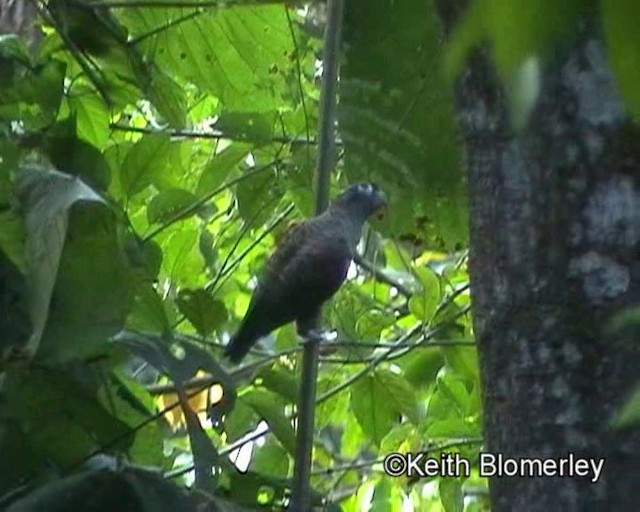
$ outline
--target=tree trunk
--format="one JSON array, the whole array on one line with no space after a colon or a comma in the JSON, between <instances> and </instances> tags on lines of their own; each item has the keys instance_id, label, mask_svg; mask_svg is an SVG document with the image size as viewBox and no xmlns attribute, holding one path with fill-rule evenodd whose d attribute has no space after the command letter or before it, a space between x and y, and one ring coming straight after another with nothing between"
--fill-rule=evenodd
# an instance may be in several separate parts
<instances>
[{"instance_id":1,"label":"tree trunk","mask_svg":"<svg viewBox=\"0 0 640 512\"><path fill-rule=\"evenodd\" d=\"M592 30L545 66L540 99L526 128L516 136L509 128L506 100L487 51L474 52L456 85L456 109L460 130L465 142L470 208L471 255L470 262L474 318L484 389L485 451L512 457L560 458L568 456L605 458L601 478L593 484L590 477L494 477L489 481L493 511L530 510L634 510L637 506L637 491L640 487L640 432L613 431L608 423L640 378L640 352L636 340L612 336L605 327L615 313L639 302L640 285L640 130L629 122L619 98L600 34ZM451 29L452 11L438 6L444 23Z\"/></svg>"},{"instance_id":2,"label":"tree trunk","mask_svg":"<svg viewBox=\"0 0 640 512\"><path fill-rule=\"evenodd\" d=\"M36 24L37 18L37 12L36 3L28 0L0 0L0 34L4 34L13 33L21 36L34 47L42 38L42 33Z\"/></svg>"}]
</instances>

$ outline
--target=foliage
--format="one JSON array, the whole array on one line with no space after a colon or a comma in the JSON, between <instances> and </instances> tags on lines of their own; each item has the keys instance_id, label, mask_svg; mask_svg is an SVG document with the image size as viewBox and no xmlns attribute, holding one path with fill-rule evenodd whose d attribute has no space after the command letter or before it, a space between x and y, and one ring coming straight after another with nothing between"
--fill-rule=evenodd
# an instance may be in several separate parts
<instances>
[{"instance_id":1,"label":"foliage","mask_svg":"<svg viewBox=\"0 0 640 512\"><path fill-rule=\"evenodd\" d=\"M20 204L3 215L5 267L11 270L19 300L9 314L25 323L5 341L2 447L31 454L1 483L4 494L51 468L70 477L24 499L39 502L58 499L60 490L81 493L88 481L133 482L129 464L152 465L211 494L219 507L223 498L242 506L286 502L295 446L294 424L299 374L297 339L291 326L266 339L247 365L237 370L220 361L220 347L239 323L249 300L253 279L289 221L312 213L318 94L316 64L322 42L307 34L303 12L279 5L210 9L134 8L91 10L70 2L52 1L42 15L49 32L38 51L30 52L16 36L6 36L0 41L5 64L11 68L2 85L2 199ZM392 510L404 495L419 507L423 497L381 473L381 460L388 452L430 449L452 442L461 453L477 453L481 433L478 379L469 316L465 255L424 252L464 247L466 236L449 95L443 81L430 79L409 87L397 79L410 68L435 69L438 51L425 60L417 54L402 69L364 68L368 26L385 17L382 3L373 12L353 2L348 17L367 11L375 17L349 20L346 33L353 36L344 72L340 115L344 153L333 181L334 191L360 178L380 182L392 200L389 218L368 231L362 254L373 262L359 268L325 311L326 325L336 329L337 339L327 344L320 371L313 484L316 503L324 496L352 511L368 500L381 507L383 488ZM435 48L439 30L433 19L429 33L407 32L403 45L416 43ZM111 468L88 466L98 453L127 456ZM439 134L449 142L430 152L426 141ZM447 501L463 503L459 483L457 494L447 490ZM406 23L412 11L404 10L394 23ZM412 208L404 189L414 190ZM432 488L430 500L438 499L438 486ZM154 481L159 493L173 493ZM362 493L344 493L362 484Z\"/></svg>"},{"instance_id":2,"label":"foliage","mask_svg":"<svg viewBox=\"0 0 640 512\"><path fill-rule=\"evenodd\" d=\"M322 7L271 3L167 4L137 2L111 9L88 7L81 2L52 0L40 10L46 38L33 50L15 35L0 35L0 372L0 504L18 498L44 506L102 483L119 488L155 511L206 501L224 510L232 505L278 507L288 499L294 445L295 405L299 383L298 341L290 325L266 339L241 369L220 362L221 348L244 314L256 275L288 221L312 213L320 40L314 37L313 22L322 19ZM478 369L469 312L465 197L454 131L450 87L440 73L442 33L427 3L348 1L339 109L341 154L332 184L333 192L358 179L377 181L392 199L388 218L368 229L362 248L363 259L325 311L325 324L336 330L336 339L326 344L320 369L313 474L314 500L350 509L400 510L404 500L416 509L481 510L484 484L475 471L468 479L392 479L381 472L384 455L397 451L457 452L473 460L479 450L482 431ZM486 37L493 41L497 67L512 90L516 125L524 121L532 96L521 91L517 77L528 54L547 49L582 10L575 1L562 8L543 0L534 1L513 20L509 2L476 1L454 35L445 54L450 78L460 69L468 49ZM637 57L637 49L612 26L633 2L605 0L605 26L615 68L631 110L637 116L637 83L624 63ZM539 15L551 6L559 23L544 25ZM174 481L208 492L186 494L169 484ZM164 481L133 465L153 466L164 473ZM103 454L117 456L105 467Z\"/></svg>"},{"instance_id":3,"label":"foliage","mask_svg":"<svg viewBox=\"0 0 640 512\"><path fill-rule=\"evenodd\" d=\"M510 104L511 118L515 129L523 129L541 91L542 72L549 61L581 35L585 27L592 23L600 23L604 32L611 67L615 74L620 93L631 115L637 120L640 115L640 94L637 86L640 81L640 44L634 35L639 27L640 5L632 0L567 0L561 3L550 0L538 0L519 4L506 0L478 0L471 2L463 19L458 25L450 43L445 61L445 68L448 76L453 79L460 70L470 49L483 42L490 42L492 54L499 74L504 83Z\"/></svg>"},{"instance_id":4,"label":"foliage","mask_svg":"<svg viewBox=\"0 0 640 512\"><path fill-rule=\"evenodd\" d=\"M0 199L9 207L2 215L3 280L12 285L3 331L2 453L21 463L4 472L0 490L8 496L23 481L31 486L49 467L66 476L15 504L61 502L60 492L81 495L86 486L106 479L105 485L136 485L129 464L152 465L211 494L219 507L228 499L238 505L281 504L287 500L295 444L294 423L299 375L296 338L291 327L282 328L246 366L236 370L219 361L221 346L238 324L247 306L253 280L288 221L312 213L318 90L316 64L322 43L307 33L303 13L284 6L94 10L55 0L41 14L50 30L37 51L31 51L14 35L0 39L3 69L0 116L3 126ZM395 501L409 495L418 508L423 499L418 493L383 476L381 460L390 451L435 449L453 438L456 451L476 453L481 432L475 351L470 330L464 255L423 252L464 247L465 235L457 161L447 89L437 79L406 88L398 70L366 69L366 27L374 19L350 20L351 48L345 68L340 111L344 153L333 181L334 190L358 179L377 180L392 198L389 219L369 230L362 254L378 269L377 277L360 267L325 312L326 324L338 333L322 360L313 482L315 502L326 496L353 511L367 500L380 507L382 490ZM435 46L439 28L432 19L430 32L413 31L401 42ZM99 453L127 456L106 469L91 463ZM417 54L405 68L436 66L437 51L426 60ZM427 141L446 125L440 152L426 151ZM426 99L410 118L402 113L410 96ZM167 504L190 499L153 482L159 493L170 493ZM374 492L368 499L343 491L359 485ZM447 501L462 501L459 483L457 493L447 492ZM405 24L412 11L404 11L393 23ZM367 12L383 20L385 6ZM440 112L433 123L423 112ZM137 493L135 500L148 503L151 498ZM403 190L412 189L413 207Z\"/></svg>"}]
</instances>

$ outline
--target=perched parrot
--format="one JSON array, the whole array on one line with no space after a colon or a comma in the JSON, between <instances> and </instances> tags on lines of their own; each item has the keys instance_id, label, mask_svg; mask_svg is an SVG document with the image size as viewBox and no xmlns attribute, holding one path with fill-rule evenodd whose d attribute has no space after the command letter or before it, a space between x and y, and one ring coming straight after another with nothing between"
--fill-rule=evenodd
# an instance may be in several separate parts
<instances>
[{"instance_id":1,"label":"perched parrot","mask_svg":"<svg viewBox=\"0 0 640 512\"><path fill-rule=\"evenodd\" d=\"M322 304L336 292L344 281L361 235L364 221L387 205L386 196L374 183L353 184L340 194L324 213L295 225L285 236L269 259L254 291L247 311L238 330L226 347L225 354L234 364L240 362L257 340L284 324L295 321L298 333L302 336L308 335L318 327L315 323L319 316Z\"/></svg>"}]
</instances>

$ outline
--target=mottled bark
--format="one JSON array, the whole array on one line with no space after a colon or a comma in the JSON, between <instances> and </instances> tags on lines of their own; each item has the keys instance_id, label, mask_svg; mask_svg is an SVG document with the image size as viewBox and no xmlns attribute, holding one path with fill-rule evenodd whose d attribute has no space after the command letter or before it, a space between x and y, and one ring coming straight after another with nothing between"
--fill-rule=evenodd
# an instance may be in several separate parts
<instances>
[{"instance_id":1,"label":"mottled bark","mask_svg":"<svg viewBox=\"0 0 640 512\"><path fill-rule=\"evenodd\" d=\"M456 86L456 110L465 147L470 203L471 256L470 263L475 331L478 339L484 395L486 450L514 457L558 458L570 452L587 457L605 457L603 475L596 484L585 478L492 478L490 484L493 511L529 510L635 510L640 486L640 432L614 432L607 423L640 379L640 340L613 336L604 328L614 313L639 302L640 290L640 130L629 122L617 93L600 34L582 33L579 43L559 51L544 69L541 97L526 128L519 135L510 131L505 97L487 51L478 51L471 57ZM445 11L443 21L451 23Z\"/></svg>"},{"instance_id":2,"label":"mottled bark","mask_svg":"<svg viewBox=\"0 0 640 512\"><path fill-rule=\"evenodd\" d=\"M0 34L6 34L13 33L21 36L29 43L34 46L42 39L42 34L36 24L37 18L37 11L35 2L28 0L0 0Z\"/></svg>"}]
</instances>

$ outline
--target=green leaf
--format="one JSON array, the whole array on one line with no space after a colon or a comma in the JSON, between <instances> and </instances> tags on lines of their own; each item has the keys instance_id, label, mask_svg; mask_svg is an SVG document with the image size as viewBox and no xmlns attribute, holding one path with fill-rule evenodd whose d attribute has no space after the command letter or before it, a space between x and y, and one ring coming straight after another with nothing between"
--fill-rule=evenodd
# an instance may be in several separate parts
<instances>
[{"instance_id":1,"label":"green leaf","mask_svg":"<svg viewBox=\"0 0 640 512\"><path fill-rule=\"evenodd\" d=\"M442 349L447 365L454 369L460 375L471 381L477 381L479 378L479 371L477 351L476 347L472 346L444 346Z\"/></svg>"},{"instance_id":2,"label":"green leaf","mask_svg":"<svg viewBox=\"0 0 640 512\"><path fill-rule=\"evenodd\" d=\"M327 323L335 327L341 336L349 340L358 340L358 334L356 330L357 321L365 315L369 313L369 305L364 302L361 297L350 289L350 285L348 282L336 295L332 302L332 306L329 312L329 319Z\"/></svg>"},{"instance_id":3,"label":"green leaf","mask_svg":"<svg viewBox=\"0 0 640 512\"><path fill-rule=\"evenodd\" d=\"M620 429L637 427L640 423L640 387L637 387L629 397L625 401L621 408L615 415L611 421L611 425L613 428Z\"/></svg>"},{"instance_id":4,"label":"green leaf","mask_svg":"<svg viewBox=\"0 0 640 512\"><path fill-rule=\"evenodd\" d=\"M371 512L392 512L394 509L393 505L397 503L398 496L394 496L399 489L391 483L390 479L383 479L376 483L371 501L370 507L368 510Z\"/></svg>"},{"instance_id":5,"label":"green leaf","mask_svg":"<svg viewBox=\"0 0 640 512\"><path fill-rule=\"evenodd\" d=\"M201 272L204 267L204 261L200 253L198 246L198 230L187 225L188 220L177 229L167 233L166 236L161 236L162 240L160 244L164 252L162 263L162 272L166 275L171 277L181 283L182 286L196 288L201 286L206 277Z\"/></svg>"},{"instance_id":6,"label":"green leaf","mask_svg":"<svg viewBox=\"0 0 640 512\"><path fill-rule=\"evenodd\" d=\"M71 207L68 223L67 236L59 267L46 328L43 335L40 355L51 361L61 361L104 354L111 348L108 339L122 329L133 302L134 284L131 267L123 247L120 228L111 209L100 203L81 201Z\"/></svg>"},{"instance_id":7,"label":"green leaf","mask_svg":"<svg viewBox=\"0 0 640 512\"><path fill-rule=\"evenodd\" d=\"M443 355L437 346L432 348L425 348L413 351L407 356L399 361L403 369L403 374L407 381L416 389L433 383L439 371L443 366L445 362Z\"/></svg>"},{"instance_id":8,"label":"green leaf","mask_svg":"<svg viewBox=\"0 0 640 512\"><path fill-rule=\"evenodd\" d=\"M155 466L162 466L165 462L163 451L163 434L161 424L157 421L149 421L155 413L155 404L153 398L145 388L135 380L120 374L110 379L108 388L101 388L99 394L100 402L107 410L113 406L113 413L117 413L118 419L126 423L131 429L135 429L134 439L129 450L129 455L137 464Z\"/></svg>"},{"instance_id":9,"label":"green leaf","mask_svg":"<svg viewBox=\"0 0 640 512\"><path fill-rule=\"evenodd\" d=\"M356 321L356 331L357 339L371 340L375 340L379 339L382 330L394 324L395 321L395 317L392 313L375 310L367 312L367 314Z\"/></svg>"},{"instance_id":10,"label":"green leaf","mask_svg":"<svg viewBox=\"0 0 640 512\"><path fill-rule=\"evenodd\" d=\"M63 84L66 71L66 65L62 62L53 60L43 66L35 71L33 79L22 85L29 92L33 93L33 98L37 103L40 109L41 115L33 126L39 126L52 121L58 113L64 92Z\"/></svg>"},{"instance_id":11,"label":"green leaf","mask_svg":"<svg viewBox=\"0 0 640 512\"><path fill-rule=\"evenodd\" d=\"M240 400L236 401L234 408L227 417L224 425L227 436L227 441L231 443L236 441L243 436L249 433L257 424L259 418L254 409Z\"/></svg>"},{"instance_id":12,"label":"green leaf","mask_svg":"<svg viewBox=\"0 0 640 512\"><path fill-rule=\"evenodd\" d=\"M77 381L58 369L38 369L34 367L24 367L20 369L15 368L7 372L3 388L3 417L11 419L19 424L30 446L37 452L42 454L59 468L67 468L77 463L98 448L108 452L120 451L129 447L134 439L126 434L130 429L126 424L106 411L91 393Z\"/></svg>"},{"instance_id":13,"label":"green leaf","mask_svg":"<svg viewBox=\"0 0 640 512\"><path fill-rule=\"evenodd\" d=\"M262 385L266 388L276 393L281 396L286 400L292 403L296 403L298 396L298 382L294 374L289 371L277 366L271 366L261 370L256 376L262 380Z\"/></svg>"},{"instance_id":14,"label":"green leaf","mask_svg":"<svg viewBox=\"0 0 640 512\"><path fill-rule=\"evenodd\" d=\"M406 279L412 279L413 277L408 272L413 258L411 256L397 241L388 240L384 242L385 258L388 266L396 271L406 273Z\"/></svg>"},{"instance_id":15,"label":"green leaf","mask_svg":"<svg viewBox=\"0 0 640 512\"><path fill-rule=\"evenodd\" d=\"M200 287L199 289L184 289L180 291L176 299L176 303L181 313L185 315L201 336L207 336L217 329L227 320L228 316L224 303L218 300L212 298L210 294Z\"/></svg>"},{"instance_id":16,"label":"green leaf","mask_svg":"<svg viewBox=\"0 0 640 512\"><path fill-rule=\"evenodd\" d=\"M466 208L459 153L456 140L452 102L452 90L440 74L441 30L433 8L427 3L352 0L345 4L345 32L346 54L340 75L340 97L338 116L345 153L345 168L349 182L374 180L387 192L391 202L384 232L411 233L417 230L422 219L429 218L431 230L420 237L437 246L465 243L467 235ZM441 207L433 208L438 201Z\"/></svg>"},{"instance_id":17,"label":"green leaf","mask_svg":"<svg viewBox=\"0 0 640 512\"><path fill-rule=\"evenodd\" d=\"M447 419L428 421L427 427L424 432L424 436L431 439L448 439L458 437L477 437L482 435L480 427L476 422L466 421L460 418L447 418Z\"/></svg>"},{"instance_id":18,"label":"green leaf","mask_svg":"<svg viewBox=\"0 0 640 512\"><path fill-rule=\"evenodd\" d=\"M316 428L322 428L334 421L338 418L347 415L347 398L349 395L349 391L345 390L316 406ZM317 396L321 396L325 393L341 384L345 377L342 372L337 372L325 373L321 372L317 385Z\"/></svg>"},{"instance_id":19,"label":"green leaf","mask_svg":"<svg viewBox=\"0 0 640 512\"><path fill-rule=\"evenodd\" d=\"M481 404L478 389L474 386L470 393L468 389L469 384L456 374L449 371L439 375L436 389L429 400L427 412L427 427L424 432L427 436L435 438L445 438L471 436L481 436Z\"/></svg>"},{"instance_id":20,"label":"green leaf","mask_svg":"<svg viewBox=\"0 0 640 512\"><path fill-rule=\"evenodd\" d=\"M106 160L100 151L89 143L77 138L73 133L68 135L54 135L47 138L46 145L47 153L53 165L62 172L82 178L85 183L99 190L106 190L110 182L110 169Z\"/></svg>"},{"instance_id":21,"label":"green leaf","mask_svg":"<svg viewBox=\"0 0 640 512\"><path fill-rule=\"evenodd\" d=\"M441 295L440 281L438 276L431 269L424 267L419 267L415 272L420 282L422 290L422 294L414 294L409 301L409 308L411 312L415 317L424 322L429 322L432 318L440 301Z\"/></svg>"},{"instance_id":22,"label":"green leaf","mask_svg":"<svg viewBox=\"0 0 640 512\"><path fill-rule=\"evenodd\" d=\"M255 472L278 477L286 478L289 470L289 456L287 452L278 445L274 444L267 440L264 446L257 448L252 463L251 469Z\"/></svg>"},{"instance_id":23,"label":"green leaf","mask_svg":"<svg viewBox=\"0 0 640 512\"><path fill-rule=\"evenodd\" d=\"M126 197L131 197L140 192L153 183L163 172L170 157L171 149L171 143L169 137L165 135L145 135L129 150L120 169L120 181L123 192Z\"/></svg>"},{"instance_id":24,"label":"green leaf","mask_svg":"<svg viewBox=\"0 0 640 512\"><path fill-rule=\"evenodd\" d=\"M438 390L445 397L456 405L459 410L461 415L465 415L469 413L470 397L464 382L453 374L449 373L445 373L438 378L437 383Z\"/></svg>"},{"instance_id":25,"label":"green leaf","mask_svg":"<svg viewBox=\"0 0 640 512\"><path fill-rule=\"evenodd\" d=\"M269 142L271 138L277 115L275 112L266 113L240 112L230 112L222 114L213 127L229 138L240 138L255 142Z\"/></svg>"},{"instance_id":26,"label":"green leaf","mask_svg":"<svg viewBox=\"0 0 640 512\"><path fill-rule=\"evenodd\" d=\"M387 454L393 452L400 452L405 453L411 451L416 451L423 447L423 440L421 434L417 431L416 426L408 422L394 426L384 438L380 446L380 453Z\"/></svg>"},{"instance_id":27,"label":"green leaf","mask_svg":"<svg viewBox=\"0 0 640 512\"><path fill-rule=\"evenodd\" d=\"M163 69L171 69L175 76L194 84L198 90L210 93L219 98L229 110L261 112L272 111L280 106L284 82L279 78L279 70L288 68L291 49L291 35L285 11L281 6L267 5L263 6L246 6L241 9L219 9L205 10L196 17L185 19L173 31L161 30L157 37L149 38L146 43L154 53L157 65ZM150 26L167 24L163 19L161 24L152 19L153 12L147 14L142 8L136 11L139 17L147 18L149 22L144 31L148 32Z\"/></svg>"},{"instance_id":28,"label":"green leaf","mask_svg":"<svg viewBox=\"0 0 640 512\"><path fill-rule=\"evenodd\" d=\"M439 479L439 492L441 501L444 508L445 512L462 512L464 509L464 497L461 484L459 480L455 478L450 478L444 477Z\"/></svg>"},{"instance_id":29,"label":"green leaf","mask_svg":"<svg viewBox=\"0 0 640 512\"><path fill-rule=\"evenodd\" d=\"M384 437L390 430L393 425L399 421L400 413L408 416L411 421L418 422L419 418L416 398L411 387L402 377L387 370L377 370L372 374L362 378L355 383L351 389L351 407L362 429L372 440L375 444L380 445Z\"/></svg>"},{"instance_id":30,"label":"green leaf","mask_svg":"<svg viewBox=\"0 0 640 512\"><path fill-rule=\"evenodd\" d=\"M92 87L82 82L78 83L74 82L68 94L67 99L71 113L76 120L77 132L77 137L98 148L103 149L109 137L109 124L110 118L109 111L102 99Z\"/></svg>"},{"instance_id":31,"label":"green leaf","mask_svg":"<svg viewBox=\"0 0 640 512\"><path fill-rule=\"evenodd\" d=\"M219 153L213 155L202 171L197 187L196 192L198 196L204 196L216 190L239 165L245 160L251 149L251 145L236 142L232 144Z\"/></svg>"},{"instance_id":32,"label":"green leaf","mask_svg":"<svg viewBox=\"0 0 640 512\"><path fill-rule=\"evenodd\" d=\"M198 201L197 197L189 191L175 188L170 188L162 191L153 197L147 208L147 217L150 224L167 222L188 217L196 213L195 211L184 212Z\"/></svg>"},{"instance_id":33,"label":"green leaf","mask_svg":"<svg viewBox=\"0 0 640 512\"><path fill-rule=\"evenodd\" d=\"M163 335L170 333L171 329L165 306L161 298L151 284L147 284L140 287L137 291L134 302L130 314L127 319L127 327L141 331L147 331L159 333Z\"/></svg>"},{"instance_id":34,"label":"green leaf","mask_svg":"<svg viewBox=\"0 0 640 512\"><path fill-rule=\"evenodd\" d=\"M615 74L620 93L630 113L636 120L640 120L640 42L637 36L640 31L640 4L634 0L602 0L602 16L605 35L609 56L609 61Z\"/></svg>"},{"instance_id":35,"label":"green leaf","mask_svg":"<svg viewBox=\"0 0 640 512\"><path fill-rule=\"evenodd\" d=\"M0 67L3 72L3 77L0 81L0 118L7 121L20 120L21 124L21 129L27 131L40 129L53 123L57 116L64 92L63 83L66 70L66 64L56 60L46 60L38 66L31 66L24 62L24 58L16 55L16 47L8 49L6 43L12 46L11 39L5 37L0 44ZM4 51L5 57L1 57Z\"/></svg>"},{"instance_id":36,"label":"green leaf","mask_svg":"<svg viewBox=\"0 0 640 512\"><path fill-rule=\"evenodd\" d=\"M250 176L239 183L236 188L236 197L238 201L238 208L240 213L244 220L254 227L264 224L271 215L282 193L276 183L273 172L268 171L263 173Z\"/></svg>"},{"instance_id":37,"label":"green leaf","mask_svg":"<svg viewBox=\"0 0 640 512\"><path fill-rule=\"evenodd\" d=\"M4 67L9 63L6 61L16 61L21 63L26 66L31 64L30 52L26 44L25 40L19 37L15 34L2 34L0 37L0 62ZM2 78L7 78L6 76Z\"/></svg>"},{"instance_id":38,"label":"green leaf","mask_svg":"<svg viewBox=\"0 0 640 512\"><path fill-rule=\"evenodd\" d=\"M164 70L154 65L151 71L151 82L148 91L149 97L158 111L168 122L171 126L178 127L184 126L186 115L186 101L184 89Z\"/></svg>"},{"instance_id":39,"label":"green leaf","mask_svg":"<svg viewBox=\"0 0 640 512\"><path fill-rule=\"evenodd\" d=\"M121 329L130 303L132 291L126 259L121 249L114 215L101 198L80 180L58 172L37 167L28 167L20 171L18 193L26 219L25 223L27 236L25 246L28 272L31 280L30 312L34 331L26 350L34 355L41 343L50 357L77 357L91 352L103 344L107 337ZM55 307L50 310L50 302Z\"/></svg>"},{"instance_id":40,"label":"green leaf","mask_svg":"<svg viewBox=\"0 0 640 512\"><path fill-rule=\"evenodd\" d=\"M291 421L285 414L285 402L278 395L264 390L254 389L241 396L237 399L250 407L261 417L266 421L272 432L286 450L293 456L295 453L295 436Z\"/></svg>"}]
</instances>

